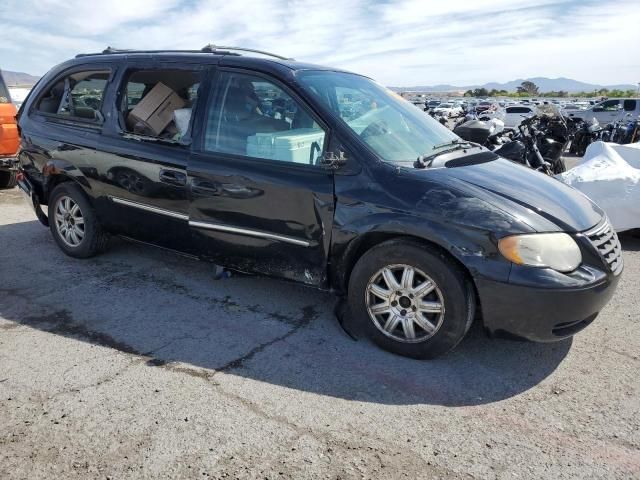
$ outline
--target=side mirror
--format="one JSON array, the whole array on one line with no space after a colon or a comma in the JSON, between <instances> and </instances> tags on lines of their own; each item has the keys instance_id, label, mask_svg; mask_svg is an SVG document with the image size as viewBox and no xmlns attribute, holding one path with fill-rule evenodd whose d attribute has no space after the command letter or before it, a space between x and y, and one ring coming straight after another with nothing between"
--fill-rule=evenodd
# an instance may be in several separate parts
<instances>
[{"instance_id":1,"label":"side mirror","mask_svg":"<svg viewBox=\"0 0 640 480\"><path fill-rule=\"evenodd\" d=\"M603 112L604 110L604 108L602 107L594 107L593 110L593 112Z\"/></svg>"},{"instance_id":2,"label":"side mirror","mask_svg":"<svg viewBox=\"0 0 640 480\"><path fill-rule=\"evenodd\" d=\"M347 163L347 159L343 151L339 151L337 157L334 152L327 152L321 157L320 162L320 166L328 170L336 170L342 167Z\"/></svg>"}]
</instances>

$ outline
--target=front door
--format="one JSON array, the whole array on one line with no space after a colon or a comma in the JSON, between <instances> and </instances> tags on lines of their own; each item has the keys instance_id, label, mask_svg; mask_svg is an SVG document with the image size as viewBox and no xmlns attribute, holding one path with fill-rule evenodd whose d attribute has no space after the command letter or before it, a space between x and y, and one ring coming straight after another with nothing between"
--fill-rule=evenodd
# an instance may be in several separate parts
<instances>
[{"instance_id":1,"label":"front door","mask_svg":"<svg viewBox=\"0 0 640 480\"><path fill-rule=\"evenodd\" d=\"M597 113L594 108L594 115L598 122L603 126L616 121L621 117L621 109L620 100L608 100L599 104L598 107L599 107Z\"/></svg>"},{"instance_id":2,"label":"front door","mask_svg":"<svg viewBox=\"0 0 640 480\"><path fill-rule=\"evenodd\" d=\"M211 92L197 148L190 158L187 171L190 194L189 223L195 243L205 255L230 268L281 277L323 287L327 281L326 266L329 250L334 208L333 174L318 165L328 138L328 131L293 93L274 79L257 74L228 69L219 72Z\"/></svg>"}]
</instances>

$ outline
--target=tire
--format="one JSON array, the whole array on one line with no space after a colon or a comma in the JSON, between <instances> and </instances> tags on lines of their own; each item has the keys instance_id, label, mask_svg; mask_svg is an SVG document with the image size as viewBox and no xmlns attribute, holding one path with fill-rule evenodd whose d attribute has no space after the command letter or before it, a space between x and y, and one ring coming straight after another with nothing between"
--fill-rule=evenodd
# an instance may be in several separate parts
<instances>
[{"instance_id":1,"label":"tire","mask_svg":"<svg viewBox=\"0 0 640 480\"><path fill-rule=\"evenodd\" d=\"M558 175L556 174L564 173L566 170L566 166L562 158L555 160L549 158L544 160L549 163L551 166L552 173Z\"/></svg>"},{"instance_id":2,"label":"tire","mask_svg":"<svg viewBox=\"0 0 640 480\"><path fill-rule=\"evenodd\" d=\"M14 188L17 184L17 171L13 170L3 170L5 171L0 170L0 189L9 189Z\"/></svg>"},{"instance_id":3,"label":"tire","mask_svg":"<svg viewBox=\"0 0 640 480\"><path fill-rule=\"evenodd\" d=\"M472 285L460 268L444 254L419 243L399 239L385 242L366 252L355 265L349 281L348 292L349 307L357 324L379 347L396 354L417 359L430 359L444 354L454 348L464 337L471 325L475 312L475 297ZM392 290L383 272L385 268L391 271L400 289L388 295ZM412 288L406 288L410 279L403 276L408 266L414 270ZM423 296L417 287L426 285L422 292L429 292ZM425 306L428 312L420 311L418 304ZM429 291L428 281L432 283L433 289ZM375 312L389 310L379 315Z\"/></svg>"},{"instance_id":4,"label":"tire","mask_svg":"<svg viewBox=\"0 0 640 480\"><path fill-rule=\"evenodd\" d=\"M104 250L108 242L108 235L101 226L97 218L94 210L81 188L76 184L69 182L64 182L55 187L49 198L48 209L49 226L54 239L63 252L72 257L79 258L89 258Z\"/></svg>"}]
</instances>

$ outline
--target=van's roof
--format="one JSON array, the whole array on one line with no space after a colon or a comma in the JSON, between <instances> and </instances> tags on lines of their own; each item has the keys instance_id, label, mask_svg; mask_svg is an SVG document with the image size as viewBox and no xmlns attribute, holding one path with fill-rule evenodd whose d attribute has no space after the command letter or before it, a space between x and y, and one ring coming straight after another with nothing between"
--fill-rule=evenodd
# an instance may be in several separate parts
<instances>
[{"instance_id":1,"label":"van's roof","mask_svg":"<svg viewBox=\"0 0 640 480\"><path fill-rule=\"evenodd\" d=\"M107 63L113 61L140 59L155 59L170 62L176 62L187 61L192 63L233 65L238 66L264 66L269 64L286 68L292 70L311 70L344 71L340 69L303 62L299 62L294 59L263 51L236 47L217 47L209 45L200 50L117 50L110 47L101 52L95 53L79 54L75 58L66 63L80 64L94 61Z\"/></svg>"}]
</instances>

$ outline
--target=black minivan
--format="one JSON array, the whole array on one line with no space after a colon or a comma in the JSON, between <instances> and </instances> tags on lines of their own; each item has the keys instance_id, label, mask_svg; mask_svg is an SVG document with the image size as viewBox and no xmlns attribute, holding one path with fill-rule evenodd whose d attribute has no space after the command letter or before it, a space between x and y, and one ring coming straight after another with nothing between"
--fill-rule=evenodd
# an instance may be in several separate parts
<instances>
[{"instance_id":1,"label":"black minivan","mask_svg":"<svg viewBox=\"0 0 640 480\"><path fill-rule=\"evenodd\" d=\"M383 349L415 358L431 358L451 350L462 339L478 312L488 333L538 341L554 341L574 334L590 324L613 295L623 267L620 243L602 210L580 193L554 179L501 158L479 146L465 142L401 97L366 77L247 49L209 46L197 51L125 51L109 49L97 54L81 55L52 69L38 83L18 113L22 144L18 181L42 223L49 226L55 241L68 256L87 258L104 249L109 235L118 235L211 260L230 269L278 277L333 291L347 299L348 313Z\"/></svg>"}]
</instances>

